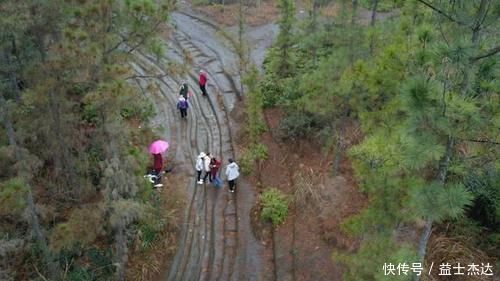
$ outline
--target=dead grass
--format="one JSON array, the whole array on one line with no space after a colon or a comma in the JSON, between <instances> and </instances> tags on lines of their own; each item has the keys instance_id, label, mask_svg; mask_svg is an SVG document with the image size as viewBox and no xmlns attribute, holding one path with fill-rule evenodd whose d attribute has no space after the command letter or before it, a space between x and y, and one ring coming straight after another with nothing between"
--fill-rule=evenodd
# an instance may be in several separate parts
<instances>
[{"instance_id":1,"label":"dead grass","mask_svg":"<svg viewBox=\"0 0 500 281\"><path fill-rule=\"evenodd\" d=\"M341 7L341 4L337 2L334 2L320 8L319 11L320 15L330 18L332 17L336 17L339 15Z\"/></svg>"},{"instance_id":2,"label":"dead grass","mask_svg":"<svg viewBox=\"0 0 500 281\"><path fill-rule=\"evenodd\" d=\"M324 205L324 199L318 191L317 189L318 185L318 181L316 177L313 169L306 169L302 163L299 167L301 172L297 172L294 176L294 190L293 199L298 206L303 207L316 207Z\"/></svg>"},{"instance_id":3,"label":"dead grass","mask_svg":"<svg viewBox=\"0 0 500 281\"><path fill-rule=\"evenodd\" d=\"M466 274L463 276L453 275L453 280L458 281L487 281L494 280L493 276L477 275L467 275L468 264L474 264L481 266L481 263L490 263L493 267L495 264L487 255L467 243L468 239L467 237L450 238L443 236L436 236L431 239L428 246L428 251L426 257L426 264L424 268L429 268L433 261L435 270L433 270L431 275L423 275L423 281L452 280L445 276L439 276L439 265L446 263L448 263L453 267L459 263L466 268L462 271ZM452 269L452 273L457 271Z\"/></svg>"},{"instance_id":4,"label":"dead grass","mask_svg":"<svg viewBox=\"0 0 500 281\"><path fill-rule=\"evenodd\" d=\"M185 194L179 189L175 187L186 186L179 183L184 180L174 174L168 174L168 184L164 177L163 181L164 187L157 191L162 200L162 204L160 207L163 211L163 217L166 218L166 225L152 244L147 250L141 250L140 242L137 238L130 250L126 275L128 280L148 281L149 280L161 280L164 273L162 270L168 269L168 264L175 253L178 241L178 235L180 231L180 224L182 220L182 213L185 203Z\"/></svg>"}]
</instances>

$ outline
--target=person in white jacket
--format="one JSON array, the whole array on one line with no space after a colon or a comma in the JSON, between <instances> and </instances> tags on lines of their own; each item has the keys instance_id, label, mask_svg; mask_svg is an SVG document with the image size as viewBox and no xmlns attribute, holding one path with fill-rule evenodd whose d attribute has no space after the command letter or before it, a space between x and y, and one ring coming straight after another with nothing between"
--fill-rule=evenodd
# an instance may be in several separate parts
<instances>
[{"instance_id":1,"label":"person in white jacket","mask_svg":"<svg viewBox=\"0 0 500 281\"><path fill-rule=\"evenodd\" d=\"M203 184L204 180L205 182L210 173L210 162L211 158L210 157L210 153L206 154L202 152L198 155L195 166L197 173L197 184ZM205 171L205 173L202 180L201 176L203 171Z\"/></svg>"},{"instance_id":2,"label":"person in white jacket","mask_svg":"<svg viewBox=\"0 0 500 281\"><path fill-rule=\"evenodd\" d=\"M229 163L226 167L225 175L226 175L229 185L229 191L234 193L235 191L236 184L236 180L239 176L239 167L233 159L228 159Z\"/></svg>"}]
</instances>

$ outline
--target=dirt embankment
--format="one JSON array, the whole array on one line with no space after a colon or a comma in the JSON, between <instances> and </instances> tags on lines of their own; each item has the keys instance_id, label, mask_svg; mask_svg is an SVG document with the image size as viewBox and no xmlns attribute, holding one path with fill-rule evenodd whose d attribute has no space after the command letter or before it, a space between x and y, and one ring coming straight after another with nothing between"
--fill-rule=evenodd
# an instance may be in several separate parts
<instances>
[{"instance_id":1,"label":"dirt embankment","mask_svg":"<svg viewBox=\"0 0 500 281\"><path fill-rule=\"evenodd\" d=\"M271 187L275 187L287 194L290 201L290 211L287 221L273 231L271 225L262 222L259 217L258 206L254 207L252 214L253 229L257 237L266 248L263 255L266 280L342 280L342 267L332 259L332 253L337 250L345 250L350 251L356 248L357 242L341 231L340 224L346 218L358 212L366 205L366 199L357 189L349 162L345 159L341 162L340 172L341 176L334 177L330 176L332 168L331 163L331 156L311 141L285 142L276 137L277 129L283 114L279 109L267 109L265 115L268 127L268 131L262 135L261 142L268 147L268 158L264 162L260 170L260 174L254 173L250 180L252 185L259 186L261 190Z\"/></svg>"}]
</instances>

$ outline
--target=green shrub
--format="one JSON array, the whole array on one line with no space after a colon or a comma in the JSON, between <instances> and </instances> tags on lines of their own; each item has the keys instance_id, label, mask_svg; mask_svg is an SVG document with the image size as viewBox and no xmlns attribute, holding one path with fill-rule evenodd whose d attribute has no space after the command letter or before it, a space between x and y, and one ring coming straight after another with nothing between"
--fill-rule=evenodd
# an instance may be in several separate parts
<instances>
[{"instance_id":1,"label":"green shrub","mask_svg":"<svg viewBox=\"0 0 500 281\"><path fill-rule=\"evenodd\" d=\"M139 227L140 233L140 241L141 249L144 250L150 249L153 245L153 243L157 237L157 233L158 233L154 226L147 224L143 224Z\"/></svg>"},{"instance_id":2,"label":"green shrub","mask_svg":"<svg viewBox=\"0 0 500 281\"><path fill-rule=\"evenodd\" d=\"M278 134L284 141L289 139L293 140L301 138L305 138L309 137L316 132L322 127L324 127L321 121L317 117L312 114L304 112L295 112L282 119L279 125L278 130Z\"/></svg>"},{"instance_id":3,"label":"green shrub","mask_svg":"<svg viewBox=\"0 0 500 281\"><path fill-rule=\"evenodd\" d=\"M271 188L262 193L260 197L262 207L261 214L261 219L267 221L271 221L274 226L276 226L284 222L287 216L288 212L288 201L285 194L275 188Z\"/></svg>"},{"instance_id":4,"label":"green shrub","mask_svg":"<svg viewBox=\"0 0 500 281\"><path fill-rule=\"evenodd\" d=\"M267 148L264 144L260 143L257 143L252 145L244 151L240 159L240 164L241 172L245 175L247 175L251 173L255 168L256 161L261 161L267 159Z\"/></svg>"},{"instance_id":5,"label":"green shrub","mask_svg":"<svg viewBox=\"0 0 500 281\"><path fill-rule=\"evenodd\" d=\"M141 98L139 101L134 104L131 104L126 106L121 109L120 114L124 119L128 120L133 119L137 119L142 121L145 122L149 120L154 116L155 112L153 104L144 98Z\"/></svg>"},{"instance_id":6,"label":"green shrub","mask_svg":"<svg viewBox=\"0 0 500 281\"><path fill-rule=\"evenodd\" d=\"M91 104L86 104L88 105L84 105L82 109L82 120L90 124L97 124L99 121L99 119L97 115L97 110L95 106Z\"/></svg>"},{"instance_id":7,"label":"green shrub","mask_svg":"<svg viewBox=\"0 0 500 281\"><path fill-rule=\"evenodd\" d=\"M5 215L9 214L12 215L22 215L26 205L25 199L28 191L27 185L19 178L12 178L7 181L0 183L0 214Z\"/></svg>"},{"instance_id":8,"label":"green shrub","mask_svg":"<svg viewBox=\"0 0 500 281\"><path fill-rule=\"evenodd\" d=\"M68 272L67 279L69 281L81 281L96 280L94 275L86 269L82 267L78 266L76 266L76 267Z\"/></svg>"},{"instance_id":9,"label":"green shrub","mask_svg":"<svg viewBox=\"0 0 500 281\"><path fill-rule=\"evenodd\" d=\"M248 149L244 150L240 158L239 162L239 166L243 175L249 175L253 170L254 165L253 156L250 150L251 149Z\"/></svg>"},{"instance_id":10,"label":"green shrub","mask_svg":"<svg viewBox=\"0 0 500 281\"><path fill-rule=\"evenodd\" d=\"M263 102L263 106L266 107L271 107L277 104L278 101L283 92L283 88L281 85L279 80L273 75L266 75L259 83L259 88L262 94Z\"/></svg>"}]
</instances>

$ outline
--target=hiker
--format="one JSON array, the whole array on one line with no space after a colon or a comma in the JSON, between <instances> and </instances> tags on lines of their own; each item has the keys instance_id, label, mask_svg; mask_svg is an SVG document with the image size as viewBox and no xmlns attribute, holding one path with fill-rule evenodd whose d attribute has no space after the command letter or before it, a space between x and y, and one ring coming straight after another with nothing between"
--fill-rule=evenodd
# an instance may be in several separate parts
<instances>
[{"instance_id":1,"label":"hiker","mask_svg":"<svg viewBox=\"0 0 500 281\"><path fill-rule=\"evenodd\" d=\"M189 88L187 83L185 82L181 85L179 95L183 96L184 98L184 99L188 100L191 96L191 93L189 92Z\"/></svg>"},{"instance_id":2,"label":"hiker","mask_svg":"<svg viewBox=\"0 0 500 281\"><path fill-rule=\"evenodd\" d=\"M156 174L159 175L162 170L163 166L163 162L162 155L160 154L153 154L154 158L154 163L153 168Z\"/></svg>"},{"instance_id":3,"label":"hiker","mask_svg":"<svg viewBox=\"0 0 500 281\"><path fill-rule=\"evenodd\" d=\"M202 95L205 96L207 96L206 88L206 84L208 79L205 71L204 70L200 70L199 81L200 90L202 91Z\"/></svg>"},{"instance_id":4,"label":"hiker","mask_svg":"<svg viewBox=\"0 0 500 281\"><path fill-rule=\"evenodd\" d=\"M181 95L180 94L177 104L177 108L180 110L181 118L186 118L187 116L187 110L189 107L188 101Z\"/></svg>"},{"instance_id":5,"label":"hiker","mask_svg":"<svg viewBox=\"0 0 500 281\"><path fill-rule=\"evenodd\" d=\"M230 158L228 161L229 163L226 168L226 169L225 173L228 181L229 187L229 191L234 193L235 192L236 182L237 177L238 179L239 173L239 168L235 161L234 160Z\"/></svg>"},{"instance_id":6,"label":"hiker","mask_svg":"<svg viewBox=\"0 0 500 281\"><path fill-rule=\"evenodd\" d=\"M163 166L163 162L162 155L160 154L153 154L154 160L153 170L152 181L153 187L160 187L162 186L161 181L161 177Z\"/></svg>"},{"instance_id":7,"label":"hiker","mask_svg":"<svg viewBox=\"0 0 500 281\"><path fill-rule=\"evenodd\" d=\"M212 157L210 163L210 172L209 181L212 182L217 176L217 174L221 164L221 162L214 157Z\"/></svg>"},{"instance_id":8,"label":"hiker","mask_svg":"<svg viewBox=\"0 0 500 281\"><path fill-rule=\"evenodd\" d=\"M210 176L211 168L210 170L211 154L209 153L207 153L204 158L203 160L203 164L205 173L203 178L203 182L204 180L206 183L207 178Z\"/></svg>"},{"instance_id":9,"label":"hiker","mask_svg":"<svg viewBox=\"0 0 500 281\"><path fill-rule=\"evenodd\" d=\"M197 158L195 167L197 171L197 184L203 184L204 180L205 182L208 176L209 176L210 170L210 156L209 152L208 155L203 152L201 152L198 156ZM205 173L202 180L201 177L203 170Z\"/></svg>"}]
</instances>

